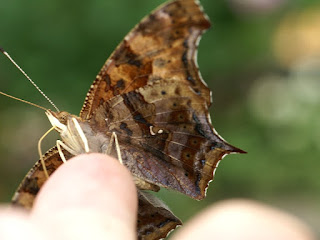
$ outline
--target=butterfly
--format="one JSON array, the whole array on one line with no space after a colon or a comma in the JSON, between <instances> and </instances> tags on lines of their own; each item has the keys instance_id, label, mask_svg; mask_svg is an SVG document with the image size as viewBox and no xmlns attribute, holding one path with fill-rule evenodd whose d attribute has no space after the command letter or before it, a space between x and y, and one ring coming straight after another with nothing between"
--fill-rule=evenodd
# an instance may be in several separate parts
<instances>
[{"instance_id":1,"label":"butterfly","mask_svg":"<svg viewBox=\"0 0 320 240\"><path fill-rule=\"evenodd\" d=\"M210 27L210 23L197 0L175 0L164 4L147 16L132 30L128 34L105 63L90 88L79 116L75 116L65 112L47 112L49 119L61 136L62 141L43 155L45 167L38 161L23 180L13 198L13 203L30 209L38 192L46 180L45 170L50 175L61 165L64 157L66 161L76 154L88 152L98 152L107 153L117 158L131 171L138 189L139 203L137 229L138 239L158 239L166 237L169 232L182 223L165 204L145 190L157 191L162 187L174 190L195 199L204 199L208 183L212 180L219 161L226 155L232 153L243 153L245 152L229 144L219 136L211 124L208 108L211 104L211 92L200 76L196 60L198 43L203 32Z\"/></svg>"}]
</instances>

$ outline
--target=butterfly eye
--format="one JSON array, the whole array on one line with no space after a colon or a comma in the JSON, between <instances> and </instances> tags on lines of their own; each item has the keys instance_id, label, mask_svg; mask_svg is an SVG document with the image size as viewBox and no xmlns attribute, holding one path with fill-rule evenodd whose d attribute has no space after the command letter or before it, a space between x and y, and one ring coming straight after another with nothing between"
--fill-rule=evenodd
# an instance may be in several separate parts
<instances>
[{"instance_id":1,"label":"butterfly eye","mask_svg":"<svg viewBox=\"0 0 320 240\"><path fill-rule=\"evenodd\" d=\"M162 90L161 93L162 95L166 95L167 94L165 90Z\"/></svg>"}]
</instances>

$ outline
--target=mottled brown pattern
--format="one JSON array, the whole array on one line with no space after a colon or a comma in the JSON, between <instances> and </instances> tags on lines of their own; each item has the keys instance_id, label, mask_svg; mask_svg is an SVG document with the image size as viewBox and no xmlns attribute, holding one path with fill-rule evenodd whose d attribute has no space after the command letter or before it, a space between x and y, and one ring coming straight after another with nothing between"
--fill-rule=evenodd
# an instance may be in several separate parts
<instances>
[{"instance_id":1,"label":"mottled brown pattern","mask_svg":"<svg viewBox=\"0 0 320 240\"><path fill-rule=\"evenodd\" d=\"M215 134L208 118L208 111L205 99L196 93L182 80L159 80L134 91L116 96L109 100L105 108L96 111L107 111L107 120L104 128L98 131L111 132L116 132L121 143L121 151L124 164L129 168L134 175L156 185L176 190L196 199L203 199L209 181L213 178L213 172L222 156L227 153L241 151L228 144ZM90 122L93 128L97 125L94 113ZM150 127L154 131L161 129L162 133L151 135Z\"/></svg>"},{"instance_id":2,"label":"mottled brown pattern","mask_svg":"<svg viewBox=\"0 0 320 240\"><path fill-rule=\"evenodd\" d=\"M211 102L210 91L202 80L198 71L196 61L197 42L203 31L209 28L210 24L209 20L199 7L194 0L176 0L161 7L142 20L126 37L124 41L120 44L103 66L89 92L85 103L80 114L83 119L89 119L94 111L98 106L101 98L105 101L120 93L126 93L150 83L155 80L166 79L183 79L196 92L204 98L209 106ZM125 86L120 89L117 88L117 82L122 79Z\"/></svg>"},{"instance_id":3,"label":"mottled brown pattern","mask_svg":"<svg viewBox=\"0 0 320 240\"><path fill-rule=\"evenodd\" d=\"M210 22L195 0L175 0L162 6L141 21L125 38L106 62L97 76L88 93L79 117L73 116L65 112L55 113L60 122L69 126L68 131L76 138L80 138L71 120L76 117L89 143L90 151L105 153L113 132L118 136L123 164L131 171L138 189L139 204L137 230L138 238L150 240L163 238L181 222L160 200L142 190L158 191L160 187L168 188L182 193L199 200L205 197L206 188L212 179L218 163L224 155L231 153L243 153L243 151L228 144L217 134L211 124L208 109L211 104L210 92L200 75L196 61L197 44L202 33L210 26ZM30 208L37 193L46 179L39 161L30 171L20 186L13 199L15 204ZM45 154L44 158L50 175L61 164L61 159L55 148ZM84 152L83 147L78 144L75 153L80 154ZM118 157L114 147L110 155ZM61 134L62 140L68 145L67 139ZM72 155L65 152L67 159Z\"/></svg>"},{"instance_id":4,"label":"mottled brown pattern","mask_svg":"<svg viewBox=\"0 0 320 240\"><path fill-rule=\"evenodd\" d=\"M147 240L151 240L163 238L167 236L168 232L175 228L177 226L182 224L180 220L176 217L174 215L168 208L164 203L154 196L145 192L138 191L139 203L138 221L137 226L139 239Z\"/></svg>"},{"instance_id":5,"label":"mottled brown pattern","mask_svg":"<svg viewBox=\"0 0 320 240\"><path fill-rule=\"evenodd\" d=\"M38 192L46 180L47 180L44 173L40 160L36 162L36 163L28 173L23 180L14 195L12 199L13 204L19 206L29 209L31 209L35 198ZM56 148L56 147L51 149L43 156L45 160L46 166L49 176L63 163ZM64 151L66 158L70 158L70 154Z\"/></svg>"}]
</instances>

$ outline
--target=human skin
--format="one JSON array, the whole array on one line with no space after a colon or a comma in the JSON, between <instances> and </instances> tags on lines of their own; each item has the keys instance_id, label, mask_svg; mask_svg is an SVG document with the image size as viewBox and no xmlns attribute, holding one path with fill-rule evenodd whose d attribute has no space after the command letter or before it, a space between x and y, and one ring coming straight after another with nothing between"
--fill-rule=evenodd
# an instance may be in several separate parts
<instances>
[{"instance_id":1,"label":"human skin","mask_svg":"<svg viewBox=\"0 0 320 240\"><path fill-rule=\"evenodd\" d=\"M136 189L133 181L130 172L115 159L102 154L91 153L80 155L71 159L54 173L44 185L39 193L31 212L27 214L24 210L5 206L0 207L0 240L7 240L74 239L81 240L88 239L103 240L110 239L125 240L136 239L136 228L137 202ZM270 239L311 240L315 238L307 226L295 217L274 208L255 202L247 200L229 200L213 205L188 222L173 235L173 240L210 239L220 240L233 239Z\"/></svg>"}]
</instances>

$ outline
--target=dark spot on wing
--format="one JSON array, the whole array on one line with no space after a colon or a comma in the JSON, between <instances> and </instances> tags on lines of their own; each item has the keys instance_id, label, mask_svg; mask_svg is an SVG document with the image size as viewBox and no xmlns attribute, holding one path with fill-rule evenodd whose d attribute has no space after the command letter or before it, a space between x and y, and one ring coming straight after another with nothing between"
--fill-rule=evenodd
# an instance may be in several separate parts
<instances>
[{"instance_id":1,"label":"dark spot on wing","mask_svg":"<svg viewBox=\"0 0 320 240\"><path fill-rule=\"evenodd\" d=\"M206 134L202 127L202 125L199 119L195 113L194 112L192 116L193 118L193 119L195 122L196 123L194 128L196 132L197 132L201 135L205 137L206 137Z\"/></svg>"},{"instance_id":2,"label":"dark spot on wing","mask_svg":"<svg viewBox=\"0 0 320 240\"><path fill-rule=\"evenodd\" d=\"M204 166L206 162L206 161L207 160L203 159L201 160L200 161L202 166Z\"/></svg>"},{"instance_id":3,"label":"dark spot on wing","mask_svg":"<svg viewBox=\"0 0 320 240\"><path fill-rule=\"evenodd\" d=\"M119 79L121 80L118 80L115 87L120 89L124 89L125 85L125 83L123 79Z\"/></svg>"},{"instance_id":4,"label":"dark spot on wing","mask_svg":"<svg viewBox=\"0 0 320 240\"><path fill-rule=\"evenodd\" d=\"M138 113L134 115L133 118L136 122L144 124L148 126L149 127L153 125L149 123L148 122L140 113Z\"/></svg>"},{"instance_id":5,"label":"dark spot on wing","mask_svg":"<svg viewBox=\"0 0 320 240\"><path fill-rule=\"evenodd\" d=\"M171 222L171 220L170 219L166 219L166 220L158 224L157 227L160 228L164 227L165 225Z\"/></svg>"},{"instance_id":6,"label":"dark spot on wing","mask_svg":"<svg viewBox=\"0 0 320 240\"><path fill-rule=\"evenodd\" d=\"M200 186L199 186L201 179L201 174L199 173L197 173L196 177L195 186L195 190L197 193L198 194L202 193L201 192Z\"/></svg>"},{"instance_id":7,"label":"dark spot on wing","mask_svg":"<svg viewBox=\"0 0 320 240\"><path fill-rule=\"evenodd\" d=\"M140 67L142 64L140 60L136 59L129 59L128 62L128 64L133 65L139 68L140 68Z\"/></svg>"},{"instance_id":8,"label":"dark spot on wing","mask_svg":"<svg viewBox=\"0 0 320 240\"><path fill-rule=\"evenodd\" d=\"M191 75L189 71L189 62L187 57L188 51L187 53L187 48L182 55L181 59L184 66L187 78L187 79L190 83L194 85L196 84L194 79Z\"/></svg>"},{"instance_id":9,"label":"dark spot on wing","mask_svg":"<svg viewBox=\"0 0 320 240\"><path fill-rule=\"evenodd\" d=\"M116 66L118 66L125 63L132 65L133 65L139 68L142 65L140 59L139 61L138 57L133 51L128 44L127 45L125 40L124 43L114 52L113 56Z\"/></svg>"},{"instance_id":10,"label":"dark spot on wing","mask_svg":"<svg viewBox=\"0 0 320 240\"><path fill-rule=\"evenodd\" d=\"M39 188L40 190L37 180L39 179L36 177L34 178L26 178L24 182L22 187L20 188L22 189L27 192L28 192L33 195L35 195L39 192Z\"/></svg>"},{"instance_id":11,"label":"dark spot on wing","mask_svg":"<svg viewBox=\"0 0 320 240\"><path fill-rule=\"evenodd\" d=\"M182 55L181 59L185 67L189 67L188 66L187 51L184 51L183 55Z\"/></svg>"},{"instance_id":12,"label":"dark spot on wing","mask_svg":"<svg viewBox=\"0 0 320 240\"><path fill-rule=\"evenodd\" d=\"M133 133L127 126L127 124L122 122L120 125L120 129L125 131L128 136L132 136L133 134Z\"/></svg>"}]
</instances>

